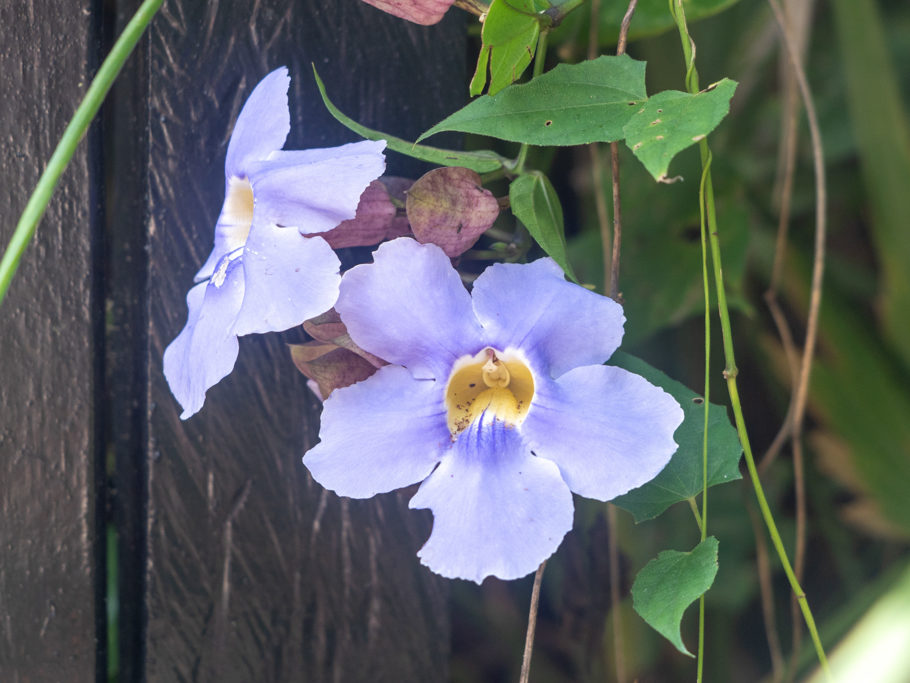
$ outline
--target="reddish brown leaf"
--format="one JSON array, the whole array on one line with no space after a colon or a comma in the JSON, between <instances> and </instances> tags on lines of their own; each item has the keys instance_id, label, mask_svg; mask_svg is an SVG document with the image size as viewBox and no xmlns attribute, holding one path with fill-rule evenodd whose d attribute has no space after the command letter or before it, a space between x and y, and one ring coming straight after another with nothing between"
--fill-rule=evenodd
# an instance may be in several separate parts
<instances>
[{"instance_id":1,"label":"reddish brown leaf","mask_svg":"<svg viewBox=\"0 0 910 683\"><path fill-rule=\"evenodd\" d=\"M350 350L333 345L320 342L310 342L303 344L289 344L293 361L300 372L315 383L318 390L317 395L324 400L335 389L351 385L372 375L378 369L365 359Z\"/></svg>"},{"instance_id":2,"label":"reddish brown leaf","mask_svg":"<svg viewBox=\"0 0 910 683\"><path fill-rule=\"evenodd\" d=\"M354 218L342 222L332 230L318 235L324 238L333 249L349 247L374 245L386 239L390 239L411 233L405 216L397 216L397 208L392 202L384 181L376 180L369 185L361 196ZM387 181L396 188L404 181L409 186L412 181L390 177Z\"/></svg>"},{"instance_id":3,"label":"reddish brown leaf","mask_svg":"<svg viewBox=\"0 0 910 683\"><path fill-rule=\"evenodd\" d=\"M458 167L447 167L432 170L417 181L407 193L406 209L411 228L419 242L436 244L450 257L458 256L473 246L481 234L493 224L499 214L499 205L492 193L482 187L479 175L470 169Z\"/></svg>"},{"instance_id":4,"label":"reddish brown leaf","mask_svg":"<svg viewBox=\"0 0 910 683\"><path fill-rule=\"evenodd\" d=\"M304 330L316 341L312 345L319 343L333 347L338 347L346 349L359 356L377 368L383 366L386 362L356 345L348 334L346 328L334 308L322 314L303 323ZM307 354L317 353L314 351L306 351ZM307 355L304 360L312 360ZM297 353L304 353L302 350Z\"/></svg>"}]
</instances>

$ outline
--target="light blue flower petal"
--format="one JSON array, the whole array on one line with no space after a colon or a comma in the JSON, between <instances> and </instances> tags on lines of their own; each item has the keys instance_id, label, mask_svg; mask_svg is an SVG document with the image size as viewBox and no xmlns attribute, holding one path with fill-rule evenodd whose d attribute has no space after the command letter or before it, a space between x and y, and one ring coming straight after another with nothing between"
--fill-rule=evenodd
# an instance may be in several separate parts
<instances>
[{"instance_id":1,"label":"light blue flower petal","mask_svg":"<svg viewBox=\"0 0 910 683\"><path fill-rule=\"evenodd\" d=\"M470 298L458 274L442 250L431 244L423 245L410 238L399 238L381 245L374 254L374 264L357 266L344 274L336 308L354 341L362 348L391 363L405 366L417 377L438 379L445 382L453 362L462 355L476 353L483 347L481 330L472 312Z\"/></svg>"},{"instance_id":2,"label":"light blue flower petal","mask_svg":"<svg viewBox=\"0 0 910 683\"><path fill-rule=\"evenodd\" d=\"M520 428L535 453L556 463L570 489L583 496L604 501L609 500L649 481L661 471L677 448L673 434L682 421L683 413L678 403L668 394L639 376L617 367L598 365L570 370L557 380L538 380L533 405Z\"/></svg>"},{"instance_id":3,"label":"light blue flower petal","mask_svg":"<svg viewBox=\"0 0 910 683\"><path fill-rule=\"evenodd\" d=\"M204 264L194 276L194 282L199 283L212 277L216 267L223 256L243 246L245 238L239 240L237 226L224 220L224 207L215 228L214 246ZM225 193L229 192L227 183ZM245 235L241 231L241 236Z\"/></svg>"},{"instance_id":4,"label":"light blue flower petal","mask_svg":"<svg viewBox=\"0 0 910 683\"><path fill-rule=\"evenodd\" d=\"M329 149L279 152L269 160L249 165L257 218L285 226L295 226L303 235L329 231L345 220L353 218L361 195L368 185L382 174L385 168L385 160L382 152L386 142L366 141Z\"/></svg>"},{"instance_id":5,"label":"light blue flower petal","mask_svg":"<svg viewBox=\"0 0 910 683\"><path fill-rule=\"evenodd\" d=\"M429 474L451 444L451 437L447 427L442 398L443 387L433 380L415 380L406 369L395 366L384 366L366 380L334 391L324 403L320 431L321 442L305 454L303 461L317 482L340 495L355 498L366 498L421 481Z\"/></svg>"},{"instance_id":6,"label":"light blue flower petal","mask_svg":"<svg viewBox=\"0 0 910 683\"><path fill-rule=\"evenodd\" d=\"M482 582L486 576L493 575L503 579L516 579L536 570L540 563L554 553L573 523L573 503L571 493L552 462L533 456L518 430L507 426L501 421L486 419L477 421L459 437L453 450L421 486L410 502L410 508L428 508L433 511L434 519L431 536L418 554L424 564L442 576Z\"/></svg>"},{"instance_id":7,"label":"light blue flower petal","mask_svg":"<svg viewBox=\"0 0 910 683\"><path fill-rule=\"evenodd\" d=\"M210 278L222 256L242 246L245 240L249 225L236 225L236 217L230 215L228 208L232 185L248 179L254 163L266 160L283 146L290 129L290 120L287 95L290 80L286 67L281 67L263 78L247 99L236 121L228 147L225 163L225 200L215 228L214 247L203 266L194 277L195 283Z\"/></svg>"},{"instance_id":8,"label":"light blue flower petal","mask_svg":"<svg viewBox=\"0 0 910 683\"><path fill-rule=\"evenodd\" d=\"M187 295L188 319L184 328L165 351L163 362L164 373L172 392L183 408L181 419L187 419L202 408L207 390L213 386L232 371L238 354L238 341L232 327L244 295L243 271L240 259L229 260L226 256L216 279L220 286L211 281L194 286Z\"/></svg>"},{"instance_id":9,"label":"light blue flower petal","mask_svg":"<svg viewBox=\"0 0 910 683\"><path fill-rule=\"evenodd\" d=\"M282 148L290 130L290 119L287 94L290 82L287 67L280 67L262 79L247 99L236 121L228 147L225 165L225 176L247 177L248 173L246 167L251 161L264 160L271 153Z\"/></svg>"},{"instance_id":10,"label":"light blue flower petal","mask_svg":"<svg viewBox=\"0 0 910 683\"><path fill-rule=\"evenodd\" d=\"M561 268L548 257L529 264L496 264L489 267L476 279L473 291L473 305L476 316L484 327L490 345L503 349L510 346L519 348L542 369L555 378L574 367L605 362L618 347L621 340L624 318L621 306L613 301L565 280Z\"/></svg>"},{"instance_id":11,"label":"light blue flower petal","mask_svg":"<svg viewBox=\"0 0 910 683\"><path fill-rule=\"evenodd\" d=\"M302 150L278 150L269 155L268 162L272 164L287 165L314 164L344 157L372 157L383 154L387 144L385 140L372 141L367 139L361 141L334 147Z\"/></svg>"},{"instance_id":12,"label":"light blue flower petal","mask_svg":"<svg viewBox=\"0 0 910 683\"><path fill-rule=\"evenodd\" d=\"M323 238L302 236L294 228L283 228L256 220L253 226L243 252L243 266L245 281L245 295L234 328L236 336L286 330L330 309L338 297L340 261Z\"/></svg>"}]
</instances>

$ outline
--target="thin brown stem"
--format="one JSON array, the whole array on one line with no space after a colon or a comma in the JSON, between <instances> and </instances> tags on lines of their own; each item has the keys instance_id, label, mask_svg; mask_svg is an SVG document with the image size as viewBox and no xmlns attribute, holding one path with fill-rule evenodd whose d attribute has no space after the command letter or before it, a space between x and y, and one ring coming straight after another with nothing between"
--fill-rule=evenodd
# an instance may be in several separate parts
<instances>
[{"instance_id":1,"label":"thin brown stem","mask_svg":"<svg viewBox=\"0 0 910 683\"><path fill-rule=\"evenodd\" d=\"M590 147L595 170L595 191L599 198L597 205L601 231L605 273L604 286L609 292L609 296L620 303L618 284L622 228L620 194L618 145L615 141L611 145L611 163L613 214L612 247L608 255L609 231L606 214L606 206L601 192L603 187L599 152L595 144ZM620 589L619 554L618 550L616 512L614 506L607 504L607 518L609 533L608 545L613 631L614 656L616 679L618 683L627 681L624 654L624 642L620 606L621 602ZM631 0L623 19L618 38L616 55L625 54L629 26L638 0ZM593 0L591 22L593 27L598 24L599 1ZM592 30L589 41L589 55L596 51L596 32ZM608 272L606 263L610 263Z\"/></svg>"},{"instance_id":2,"label":"thin brown stem","mask_svg":"<svg viewBox=\"0 0 910 683\"><path fill-rule=\"evenodd\" d=\"M622 234L622 227L619 176L619 154L617 141L610 144L611 154L612 189L613 207L613 241L612 245L609 287L610 297L621 302L618 282L620 266L620 257ZM622 21L618 38L616 55L621 55L625 53L629 28L638 0L630 0L625 14Z\"/></svg>"},{"instance_id":3,"label":"thin brown stem","mask_svg":"<svg viewBox=\"0 0 910 683\"><path fill-rule=\"evenodd\" d=\"M531 596L529 614L520 678L520 683L528 683L530 671L530 666L536 628L541 583L546 563L546 559L539 567L536 572Z\"/></svg>"},{"instance_id":4,"label":"thin brown stem","mask_svg":"<svg viewBox=\"0 0 910 683\"><path fill-rule=\"evenodd\" d=\"M793 338L792 333L777 299L777 290L773 283L765 293L765 299L770 313L777 329L789 368L791 385L791 394L786 416L779 430L758 466L759 473L763 474L774 461L793 432L793 415L799 371L799 353ZM775 251L775 262L778 258L783 259L783 253L786 248L786 242L778 242Z\"/></svg>"},{"instance_id":5,"label":"thin brown stem","mask_svg":"<svg viewBox=\"0 0 910 683\"><path fill-rule=\"evenodd\" d=\"M600 0L591 0L589 29L587 53L587 60L593 60L599 55L599 30Z\"/></svg>"},{"instance_id":6,"label":"thin brown stem","mask_svg":"<svg viewBox=\"0 0 910 683\"><path fill-rule=\"evenodd\" d=\"M792 427L791 432L797 507L796 548L794 570L797 581L801 581L805 566L806 532L806 512L802 433L812 366L817 338L825 260L826 224L826 193L822 143L814 104L802 64L801 53L788 27L784 14L776 0L767 0L781 31L783 41L806 112L812 144L816 189L816 222L814 258L806 336L792 407L791 421ZM788 680L793 678L802 637L802 627L796 615L795 599L792 608L794 615L794 626L791 658L787 674Z\"/></svg>"},{"instance_id":7,"label":"thin brown stem","mask_svg":"<svg viewBox=\"0 0 910 683\"><path fill-rule=\"evenodd\" d=\"M608 291L610 276L611 250L609 246L612 240L606 200L603 191L603 172L602 161L599 144L595 142L588 145L592 173L593 191L596 211L601 239L604 274L604 288ZM598 56L599 52L598 28L599 24L600 0L591 0L587 55L587 59L592 60Z\"/></svg>"},{"instance_id":8,"label":"thin brown stem","mask_svg":"<svg viewBox=\"0 0 910 683\"><path fill-rule=\"evenodd\" d=\"M617 528L616 509L614 505L607 503L607 517L609 533L608 548L610 589L611 597L614 656L615 673L617 683L625 683L627 679L624 652L624 637L622 625L620 579L619 556L618 545L616 536Z\"/></svg>"},{"instance_id":9,"label":"thin brown stem","mask_svg":"<svg viewBox=\"0 0 910 683\"><path fill-rule=\"evenodd\" d=\"M621 208L619 180L619 155L617 142L610 143L611 163L613 210L613 236L610 265L609 292L610 297L620 303L619 286L618 282L620 265L620 257L622 234Z\"/></svg>"},{"instance_id":10,"label":"thin brown stem","mask_svg":"<svg viewBox=\"0 0 910 683\"><path fill-rule=\"evenodd\" d=\"M618 36L617 49L616 54L620 55L624 54L626 49L627 39L632 18L637 5L638 0L630 0L627 10L621 23L620 31Z\"/></svg>"}]
</instances>

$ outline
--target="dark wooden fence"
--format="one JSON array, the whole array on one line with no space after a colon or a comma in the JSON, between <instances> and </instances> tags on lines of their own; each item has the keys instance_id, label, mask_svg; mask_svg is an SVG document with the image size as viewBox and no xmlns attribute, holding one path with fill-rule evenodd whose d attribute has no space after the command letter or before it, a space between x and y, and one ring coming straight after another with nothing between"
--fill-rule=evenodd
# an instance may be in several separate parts
<instances>
[{"instance_id":1,"label":"dark wooden fence","mask_svg":"<svg viewBox=\"0 0 910 683\"><path fill-rule=\"evenodd\" d=\"M185 294L210 247L223 189L223 160L233 120L257 79L283 63L292 71L290 148L334 145L355 139L323 111L309 67L315 62L339 107L369 125L411 137L458 106L464 95L464 23L456 16L431 29L409 25L354 0L165 0L162 11L126 67L104 111L67 171L0 313L0 682L105 681L108 676L107 582L115 577L120 589L116 617L120 681L434 681L447 679L448 624L444 583L420 566L414 554L427 534L430 518L407 511L405 499L393 494L369 501L342 500L311 482L301 463L302 452L315 440L319 410L277 336L244 338L235 372L210 392L203 412L183 424L160 370L162 351L186 321ZM54 145L108 47L136 6L136 0L6 0L0 4L0 236L4 245ZM392 156L389 171L415 175L421 168ZM117 531L116 557L107 557L107 530Z\"/></svg>"}]
</instances>

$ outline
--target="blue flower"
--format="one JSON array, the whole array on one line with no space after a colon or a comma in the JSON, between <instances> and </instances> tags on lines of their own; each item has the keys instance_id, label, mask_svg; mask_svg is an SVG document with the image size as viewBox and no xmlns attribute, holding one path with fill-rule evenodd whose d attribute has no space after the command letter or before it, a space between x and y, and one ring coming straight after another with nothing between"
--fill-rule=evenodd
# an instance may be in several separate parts
<instances>
[{"instance_id":1,"label":"blue flower","mask_svg":"<svg viewBox=\"0 0 910 683\"><path fill-rule=\"evenodd\" d=\"M232 371L239 351L238 336L288 329L331 308L338 296L340 262L323 238L306 236L324 232L353 217L362 191L384 171L384 141L366 141L333 148L298 151L281 150L291 127L287 95L290 80L285 67L271 72L256 86L239 114L228 146L225 164L225 200L215 228L214 248L194 280L199 283L187 293L188 318L185 327L164 352L164 372L172 392L183 407L182 420L201 410L207 390Z\"/></svg>"},{"instance_id":2,"label":"blue flower","mask_svg":"<svg viewBox=\"0 0 910 683\"><path fill-rule=\"evenodd\" d=\"M430 538L418 553L423 563L440 575L480 582L489 575L511 580L528 574L555 551L573 522L572 492L605 502L654 478L678 448L672 437L684 414L674 398L636 374L603 364L619 346L624 318L619 304L566 281L560 268L549 258L524 265L499 263L487 269L476 281L470 295L441 249L402 237L378 247L372 265L357 266L345 274L336 308L356 344L391 363L360 383L334 391L324 404L319 442L303 459L316 481L342 495L360 499L422 481L409 507L431 509L435 520Z\"/></svg>"}]
</instances>

